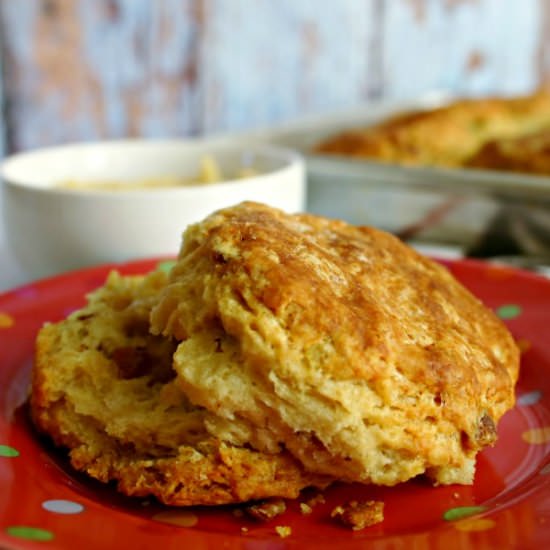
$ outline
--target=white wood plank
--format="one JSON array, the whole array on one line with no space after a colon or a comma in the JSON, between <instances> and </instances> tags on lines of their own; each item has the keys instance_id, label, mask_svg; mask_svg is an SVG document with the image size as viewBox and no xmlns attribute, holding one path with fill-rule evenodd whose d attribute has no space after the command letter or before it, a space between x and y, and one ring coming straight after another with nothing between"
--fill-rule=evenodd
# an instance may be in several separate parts
<instances>
[{"instance_id":1,"label":"white wood plank","mask_svg":"<svg viewBox=\"0 0 550 550\"><path fill-rule=\"evenodd\" d=\"M335 3L312 0L124 0L21 0L0 2L8 77L3 89L10 105L11 142L18 150L66 141L131 136L178 136L263 126L311 113L319 113L345 108L376 97L414 97L439 88L459 94L516 93L530 90L550 74L544 25L539 21L548 10L545 0L485 0L454 2L439 0L341 0Z\"/></svg>"},{"instance_id":2,"label":"white wood plank","mask_svg":"<svg viewBox=\"0 0 550 550\"><path fill-rule=\"evenodd\" d=\"M204 70L205 118L204 127L206 131L222 128L238 128L266 125L306 113L317 112L357 103L365 98L370 70L367 52L370 38L372 1L342 0L338 2L320 2L313 0L281 0L274 2L263 0L252 3L242 0L213 0L208 3L207 28L202 59Z\"/></svg>"},{"instance_id":3,"label":"white wood plank","mask_svg":"<svg viewBox=\"0 0 550 550\"><path fill-rule=\"evenodd\" d=\"M385 3L384 32L384 96L389 97L409 97L424 93L428 90L442 90L464 95L499 93L525 93L538 86L538 76L534 61L540 39L541 28L539 22L541 3L537 0L486 0L474 2L446 2L438 0L426 0L419 2L399 1Z\"/></svg>"}]
</instances>

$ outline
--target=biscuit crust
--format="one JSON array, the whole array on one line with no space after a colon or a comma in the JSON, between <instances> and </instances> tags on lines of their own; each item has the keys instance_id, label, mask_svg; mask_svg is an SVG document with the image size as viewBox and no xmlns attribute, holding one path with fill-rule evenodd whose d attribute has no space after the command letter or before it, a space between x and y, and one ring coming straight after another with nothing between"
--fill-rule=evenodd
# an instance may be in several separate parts
<instances>
[{"instance_id":1,"label":"biscuit crust","mask_svg":"<svg viewBox=\"0 0 550 550\"><path fill-rule=\"evenodd\" d=\"M263 498L275 495L292 498L305 486L325 487L330 480L308 472L288 453L264 454L247 447L237 448L210 436L204 428L205 410L190 403L173 382L172 356L176 348L176 342L149 334L149 312L161 289L166 283L166 276L159 271L146 276L121 276L113 271L104 286L88 296L88 305L58 323L46 324L38 334L32 383L31 412L36 426L51 437L57 445L68 448L72 466L103 482L115 481L119 491L131 496L154 496L167 505L223 504Z\"/></svg>"},{"instance_id":2,"label":"biscuit crust","mask_svg":"<svg viewBox=\"0 0 550 550\"><path fill-rule=\"evenodd\" d=\"M403 165L459 167L468 166L471 160L487 142L520 138L550 128L550 93L541 92L528 96L506 98L498 97L459 100L440 108L402 114L367 128L353 128L329 137L314 149L318 153L370 159ZM476 166L482 168L492 168L484 165L478 159ZM508 169L504 163L499 169Z\"/></svg>"},{"instance_id":3,"label":"biscuit crust","mask_svg":"<svg viewBox=\"0 0 550 550\"><path fill-rule=\"evenodd\" d=\"M291 216L261 205L246 203L215 214L187 230L179 259L151 315L152 332L181 342L173 358L177 384L192 401L214 413L206 425L210 433L238 445L249 444L268 453L287 448L309 471L348 481L392 485L425 472L438 483L472 482L475 453L496 439L496 422L513 404L519 362L517 346L501 321L441 266L422 256L388 233L304 214Z\"/></svg>"},{"instance_id":4,"label":"biscuit crust","mask_svg":"<svg viewBox=\"0 0 550 550\"><path fill-rule=\"evenodd\" d=\"M491 140L483 145L476 154L467 161L467 167L505 171L545 175L550 174L550 129L545 130L524 136L512 138Z\"/></svg>"},{"instance_id":5,"label":"biscuit crust","mask_svg":"<svg viewBox=\"0 0 550 550\"><path fill-rule=\"evenodd\" d=\"M497 421L514 403L514 387L518 374L519 354L513 339L499 319L437 263L425 258L387 233L306 214L290 215L257 203L244 203L215 213L186 230L178 260L168 277L158 272L142 277L111 274L105 285L90 295L88 305L59 323L47 324L38 334L30 411L38 428L69 449L72 465L103 481L115 481L126 495L153 495L169 505L220 504L275 496L295 497L304 486L323 487L335 480L392 485L424 473L437 483L472 483L476 452L495 441Z\"/></svg>"}]
</instances>

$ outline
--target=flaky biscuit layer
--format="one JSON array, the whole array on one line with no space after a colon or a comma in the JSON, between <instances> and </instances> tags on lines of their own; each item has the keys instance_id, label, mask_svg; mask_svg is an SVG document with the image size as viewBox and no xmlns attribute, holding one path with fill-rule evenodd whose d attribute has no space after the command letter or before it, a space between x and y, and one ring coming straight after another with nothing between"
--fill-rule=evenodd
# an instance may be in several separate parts
<instances>
[{"instance_id":1,"label":"flaky biscuit layer","mask_svg":"<svg viewBox=\"0 0 550 550\"><path fill-rule=\"evenodd\" d=\"M519 363L517 346L501 321L441 266L425 258L387 233L310 215L290 215L257 203L245 203L217 212L186 230L178 261L168 277L156 272L144 277L111 274L106 284L89 296L88 305L58 323L45 325L38 336L31 402L32 415L37 426L70 451L72 465L103 481L116 481L120 490L129 495L153 495L169 505L217 504L276 496L294 497L306 486L322 487L335 480L392 485L425 473L437 483L472 483L476 452L495 441L497 421L513 404Z\"/></svg>"},{"instance_id":2,"label":"flaky biscuit layer","mask_svg":"<svg viewBox=\"0 0 550 550\"><path fill-rule=\"evenodd\" d=\"M346 480L391 485L425 472L440 483L472 482L475 453L496 438L496 422L514 403L514 386L518 373L518 350L503 323L441 266L425 258L387 233L309 215L291 216L261 205L247 203L218 213L188 229L178 262L151 315L153 332L181 341L174 357L177 383L190 400L214 413L205 425L210 434L239 446L248 443L268 453L287 448L308 470Z\"/></svg>"}]
</instances>

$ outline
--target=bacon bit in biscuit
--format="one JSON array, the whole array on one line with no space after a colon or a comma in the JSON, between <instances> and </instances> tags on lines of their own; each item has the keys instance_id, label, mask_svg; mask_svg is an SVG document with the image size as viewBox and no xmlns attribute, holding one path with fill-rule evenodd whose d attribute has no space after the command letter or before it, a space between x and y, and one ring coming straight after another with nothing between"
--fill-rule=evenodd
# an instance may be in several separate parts
<instances>
[{"instance_id":1,"label":"bacon bit in biscuit","mask_svg":"<svg viewBox=\"0 0 550 550\"><path fill-rule=\"evenodd\" d=\"M277 533L281 538L285 538L291 535L292 531L291 527L289 526L277 526L276 525L275 530Z\"/></svg>"},{"instance_id":2,"label":"bacon bit in biscuit","mask_svg":"<svg viewBox=\"0 0 550 550\"><path fill-rule=\"evenodd\" d=\"M481 418L479 422L478 427L475 434L476 442L480 445L490 445L495 442L497 436L496 427L494 422L492 418L486 413L484 413Z\"/></svg>"},{"instance_id":3,"label":"bacon bit in biscuit","mask_svg":"<svg viewBox=\"0 0 550 550\"><path fill-rule=\"evenodd\" d=\"M249 506L245 508L246 513L253 518L260 521L268 521L282 514L286 511L286 505L283 499L273 499Z\"/></svg>"},{"instance_id":4,"label":"bacon bit in biscuit","mask_svg":"<svg viewBox=\"0 0 550 550\"><path fill-rule=\"evenodd\" d=\"M311 514L313 510L311 506L310 506L306 503L300 503L300 510L303 515L307 515Z\"/></svg>"},{"instance_id":5,"label":"bacon bit in biscuit","mask_svg":"<svg viewBox=\"0 0 550 550\"><path fill-rule=\"evenodd\" d=\"M118 367L119 377L126 380L141 377L151 372L151 358L145 348L141 347L132 347L128 346L115 349L112 354L112 358Z\"/></svg>"},{"instance_id":6,"label":"bacon bit in biscuit","mask_svg":"<svg viewBox=\"0 0 550 550\"><path fill-rule=\"evenodd\" d=\"M384 518L383 512L384 506L384 502L371 500L363 502L351 501L341 506L337 506L331 513L331 517L336 519L345 526L349 527L353 530L360 530L366 527L382 522Z\"/></svg>"}]
</instances>

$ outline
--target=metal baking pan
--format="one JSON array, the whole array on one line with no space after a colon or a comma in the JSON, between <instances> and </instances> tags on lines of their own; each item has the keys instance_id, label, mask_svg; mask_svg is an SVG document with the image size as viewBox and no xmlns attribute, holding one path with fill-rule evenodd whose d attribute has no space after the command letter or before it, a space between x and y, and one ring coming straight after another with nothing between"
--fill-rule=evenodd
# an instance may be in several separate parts
<instances>
[{"instance_id":1,"label":"metal baking pan","mask_svg":"<svg viewBox=\"0 0 550 550\"><path fill-rule=\"evenodd\" d=\"M470 256L507 256L524 255L546 259L550 257L550 177L484 170L412 167L405 167L364 160L314 154L312 148L326 137L353 126L366 126L401 112L433 108L451 101L453 97L443 94L430 94L415 101L405 102L382 102L320 117L311 117L276 128L250 133L246 138L256 141L266 141L299 150L306 157L308 184L307 210L311 212L346 220L353 223L373 225L392 232L407 240L458 245Z\"/></svg>"}]
</instances>

